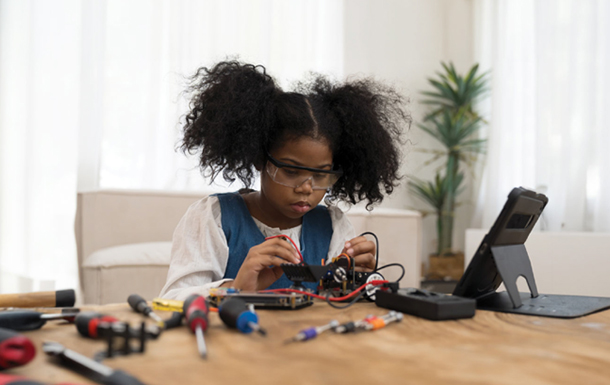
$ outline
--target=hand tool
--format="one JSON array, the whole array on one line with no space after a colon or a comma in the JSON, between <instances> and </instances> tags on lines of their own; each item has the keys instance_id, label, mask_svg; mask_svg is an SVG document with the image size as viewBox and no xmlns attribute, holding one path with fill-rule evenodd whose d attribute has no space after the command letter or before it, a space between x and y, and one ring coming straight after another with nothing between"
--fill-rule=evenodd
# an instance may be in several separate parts
<instances>
[{"instance_id":1,"label":"hand tool","mask_svg":"<svg viewBox=\"0 0 610 385\"><path fill-rule=\"evenodd\" d=\"M107 337L109 332L107 331L121 333L127 329L131 330L132 337L140 338L140 331L130 328L128 323L121 321L114 317L90 311L86 312L82 312L76 315L75 322L78 332L83 336L92 338ZM154 325L144 330L146 338L155 339L160 335L160 329Z\"/></svg>"},{"instance_id":2,"label":"hand tool","mask_svg":"<svg viewBox=\"0 0 610 385\"><path fill-rule=\"evenodd\" d=\"M364 325L364 329L369 330L376 330L384 327L388 324L392 322L400 322L403 318L403 314L395 311L390 311L387 315L380 317L368 317L363 320L367 323Z\"/></svg>"},{"instance_id":3,"label":"hand tool","mask_svg":"<svg viewBox=\"0 0 610 385\"><path fill-rule=\"evenodd\" d=\"M193 333L195 333L199 353L202 358L207 358L207 350L203 333L208 329L208 315L209 309L207 301L204 297L196 294L192 294L184 301L183 308L183 312L189 327Z\"/></svg>"},{"instance_id":4,"label":"hand tool","mask_svg":"<svg viewBox=\"0 0 610 385\"><path fill-rule=\"evenodd\" d=\"M21 308L38 307L70 307L74 306L75 300L75 293L73 289L64 290L43 292L36 292L16 294L0 294L0 307L17 307Z\"/></svg>"},{"instance_id":5,"label":"hand tool","mask_svg":"<svg viewBox=\"0 0 610 385\"><path fill-rule=\"evenodd\" d=\"M83 336L95 339L102 338L106 340L107 344L107 350L96 353L94 359L98 361L118 355L128 355L134 353L145 353L146 339L156 339L160 335L161 331L156 325L154 328L147 328L144 322L140 323L140 328L132 328L128 323L120 321L113 317L94 312L81 312L76 318L76 326L79 333ZM133 339L139 342L139 346L134 347L132 343Z\"/></svg>"},{"instance_id":6,"label":"hand tool","mask_svg":"<svg viewBox=\"0 0 610 385\"><path fill-rule=\"evenodd\" d=\"M47 385L47 383L37 381L28 379L24 377L5 374L0 374L0 385ZM78 385L80 384L68 383L58 383L57 385Z\"/></svg>"},{"instance_id":7,"label":"hand tool","mask_svg":"<svg viewBox=\"0 0 610 385\"><path fill-rule=\"evenodd\" d=\"M43 350L47 355L56 357L65 365L94 381L107 385L144 385L141 381L129 374L123 371L110 368L72 350L67 349L62 345L56 342L47 341L43 343Z\"/></svg>"},{"instance_id":8,"label":"hand tool","mask_svg":"<svg viewBox=\"0 0 610 385\"><path fill-rule=\"evenodd\" d=\"M170 317L166 320L164 322L164 329L166 330L177 327L181 326L184 316L182 312L180 312L174 311Z\"/></svg>"},{"instance_id":9,"label":"hand tool","mask_svg":"<svg viewBox=\"0 0 610 385\"><path fill-rule=\"evenodd\" d=\"M128 302L132 309L139 313L149 317L155 320L159 326L159 327L164 328L164 322L158 315L154 313L152 308L149 306L144 298L137 294L133 294L128 297Z\"/></svg>"},{"instance_id":10,"label":"hand tool","mask_svg":"<svg viewBox=\"0 0 610 385\"><path fill-rule=\"evenodd\" d=\"M22 331L35 330L40 328L49 320L59 319L74 322L74 318L78 313L43 313L26 310L17 310L15 311L10 311L0 312L0 327L13 330Z\"/></svg>"},{"instance_id":11,"label":"hand tool","mask_svg":"<svg viewBox=\"0 0 610 385\"><path fill-rule=\"evenodd\" d=\"M0 312L8 311L21 310L25 310L34 311L42 313L57 314L77 313L81 310L76 307L58 307L60 308L52 307L36 307L28 308L6 307L1 307Z\"/></svg>"},{"instance_id":12,"label":"hand tool","mask_svg":"<svg viewBox=\"0 0 610 385\"><path fill-rule=\"evenodd\" d=\"M94 338L102 337L106 329L107 331L111 324L120 322L117 318L95 312L87 311L89 312L82 312L77 315L75 319L76 328L81 335L87 337Z\"/></svg>"},{"instance_id":13,"label":"hand tool","mask_svg":"<svg viewBox=\"0 0 610 385\"><path fill-rule=\"evenodd\" d=\"M28 338L11 330L0 328L0 370L7 369L27 364L29 362L35 357L36 351L32 341Z\"/></svg>"},{"instance_id":14,"label":"hand tool","mask_svg":"<svg viewBox=\"0 0 610 385\"><path fill-rule=\"evenodd\" d=\"M312 339L316 337L323 332L336 327L339 326L339 322L333 319L331 322L325 325L318 327L312 327L301 331L296 335L292 338L286 341L287 342L300 341L304 341Z\"/></svg>"},{"instance_id":15,"label":"hand tool","mask_svg":"<svg viewBox=\"0 0 610 385\"><path fill-rule=\"evenodd\" d=\"M340 333L346 333L355 332L359 329L363 329L366 322L365 320L370 317L373 317L370 315L365 318L365 319L357 321L351 321L340 325L335 328L334 329L335 332Z\"/></svg>"},{"instance_id":16,"label":"hand tool","mask_svg":"<svg viewBox=\"0 0 610 385\"><path fill-rule=\"evenodd\" d=\"M154 298L152 304L153 309L158 310L165 311L182 312L183 306L183 301L174 300L161 298Z\"/></svg>"},{"instance_id":17,"label":"hand tool","mask_svg":"<svg viewBox=\"0 0 610 385\"><path fill-rule=\"evenodd\" d=\"M258 316L254 311L252 306L249 307L246 302L238 298L229 298L221 303L219 310L219 315L221 319L228 327L237 329L241 332L247 334L255 330L262 335L266 335L266 331L258 325Z\"/></svg>"}]
</instances>

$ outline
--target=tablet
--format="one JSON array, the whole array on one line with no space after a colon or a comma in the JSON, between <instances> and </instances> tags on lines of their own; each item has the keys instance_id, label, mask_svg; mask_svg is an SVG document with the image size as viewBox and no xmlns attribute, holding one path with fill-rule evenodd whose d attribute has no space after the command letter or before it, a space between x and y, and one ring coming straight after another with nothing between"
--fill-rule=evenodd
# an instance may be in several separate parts
<instances>
[{"instance_id":1,"label":"tablet","mask_svg":"<svg viewBox=\"0 0 610 385\"><path fill-rule=\"evenodd\" d=\"M539 294L530 260L524 245L548 202L547 196L519 187L513 189L508 196L507 201L489 232L485 236L455 289L453 295L476 299L478 309L561 318L573 318L610 308L610 298L582 296ZM530 293L520 293L517 288L518 277L524 277L529 287ZM508 291L502 292L496 291L502 282Z\"/></svg>"}]
</instances>

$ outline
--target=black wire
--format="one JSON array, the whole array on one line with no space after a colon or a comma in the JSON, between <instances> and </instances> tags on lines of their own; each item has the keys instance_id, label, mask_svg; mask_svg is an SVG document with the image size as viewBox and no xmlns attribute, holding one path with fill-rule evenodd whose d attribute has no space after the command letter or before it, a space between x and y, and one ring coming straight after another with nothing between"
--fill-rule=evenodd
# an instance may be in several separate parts
<instances>
[{"instance_id":1,"label":"black wire","mask_svg":"<svg viewBox=\"0 0 610 385\"><path fill-rule=\"evenodd\" d=\"M367 235L371 235L375 238L376 244L376 250L375 263L375 267L373 271L377 271L377 269L379 258L379 242L378 238L374 233L370 232L365 232L359 235L362 236Z\"/></svg>"},{"instance_id":2,"label":"black wire","mask_svg":"<svg viewBox=\"0 0 610 385\"><path fill-rule=\"evenodd\" d=\"M385 265L375 270L375 272L376 272L383 269L388 267L397 266L401 267L402 271L402 272L401 276L394 282L399 282L404 276L406 271L403 265L402 265L398 263L391 263L386 265Z\"/></svg>"},{"instance_id":3,"label":"black wire","mask_svg":"<svg viewBox=\"0 0 610 385\"><path fill-rule=\"evenodd\" d=\"M330 301L330 292L327 294L326 298L326 302L332 307L338 309L343 309L347 308L351 306L359 300L366 291L363 289L346 305L344 306L338 306L334 304Z\"/></svg>"}]
</instances>

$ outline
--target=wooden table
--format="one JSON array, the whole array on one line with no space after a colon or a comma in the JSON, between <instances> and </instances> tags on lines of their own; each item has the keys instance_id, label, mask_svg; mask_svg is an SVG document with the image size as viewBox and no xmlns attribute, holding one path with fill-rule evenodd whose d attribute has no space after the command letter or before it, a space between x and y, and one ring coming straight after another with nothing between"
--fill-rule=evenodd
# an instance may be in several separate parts
<instances>
[{"instance_id":1,"label":"wooden table","mask_svg":"<svg viewBox=\"0 0 610 385\"><path fill-rule=\"evenodd\" d=\"M341 322L360 319L369 314L382 315L387 311L369 303L359 303L347 309L336 310L321 302L311 307L294 311L259 311L260 324L269 331L267 338L256 334L245 335L225 327L215 313L210 314L211 323L206 338L209 356L206 361L198 357L194 335L185 327L166 331L158 340L149 342L146 353L105 360L106 365L128 371L147 384L424 384L610 384L610 310L585 317L568 320L480 311L471 319L435 322L406 315L403 321L376 331L345 335L328 332L311 341L287 344L283 342L304 328L325 324L333 318ZM104 348L104 342L81 338L73 325L49 323L40 330L26 333L39 348L44 340L52 340L91 357ZM52 383L63 381L91 383L82 377L54 364L39 350L36 359L28 365L8 372ZM95 310L137 323L141 318L126 305L95 306ZM160 316L167 317L169 313L159 312Z\"/></svg>"}]
</instances>

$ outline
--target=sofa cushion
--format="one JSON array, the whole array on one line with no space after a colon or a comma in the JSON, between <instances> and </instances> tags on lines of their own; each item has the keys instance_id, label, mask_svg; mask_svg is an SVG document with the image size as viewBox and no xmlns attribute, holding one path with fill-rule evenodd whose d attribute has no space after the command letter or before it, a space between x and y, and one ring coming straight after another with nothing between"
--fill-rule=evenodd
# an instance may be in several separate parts
<instances>
[{"instance_id":1,"label":"sofa cushion","mask_svg":"<svg viewBox=\"0 0 610 385\"><path fill-rule=\"evenodd\" d=\"M84 301L88 304L101 304L126 302L128 295L136 293L150 300L159 294L160 289L165 283L169 266L171 251L171 242L151 242L149 243L137 243L100 249L89 256L83 264L83 279Z\"/></svg>"},{"instance_id":2,"label":"sofa cushion","mask_svg":"<svg viewBox=\"0 0 610 385\"><path fill-rule=\"evenodd\" d=\"M107 267L111 267L131 265L159 265L168 266L170 262L171 248L172 242L150 242L148 243L137 243L111 247L98 250L86 258L83 264L83 268Z\"/></svg>"}]
</instances>

